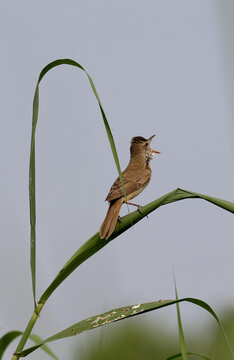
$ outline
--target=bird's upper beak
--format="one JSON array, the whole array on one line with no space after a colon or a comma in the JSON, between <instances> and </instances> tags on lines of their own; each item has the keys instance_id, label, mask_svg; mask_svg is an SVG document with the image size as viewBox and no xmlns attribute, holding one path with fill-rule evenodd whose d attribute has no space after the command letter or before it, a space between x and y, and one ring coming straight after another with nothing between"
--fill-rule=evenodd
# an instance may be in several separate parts
<instances>
[{"instance_id":1,"label":"bird's upper beak","mask_svg":"<svg viewBox=\"0 0 234 360\"><path fill-rule=\"evenodd\" d=\"M150 145L150 143L155 136L156 135L153 135L148 139L149 143ZM152 152L155 153L160 154L160 152L156 150L151 149Z\"/></svg>"}]
</instances>

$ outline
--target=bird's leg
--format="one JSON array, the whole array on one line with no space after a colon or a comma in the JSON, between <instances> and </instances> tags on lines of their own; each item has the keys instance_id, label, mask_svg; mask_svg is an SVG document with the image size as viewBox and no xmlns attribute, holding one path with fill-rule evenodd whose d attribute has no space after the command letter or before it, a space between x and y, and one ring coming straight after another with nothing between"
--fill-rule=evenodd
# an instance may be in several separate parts
<instances>
[{"instance_id":1,"label":"bird's leg","mask_svg":"<svg viewBox=\"0 0 234 360\"><path fill-rule=\"evenodd\" d=\"M137 208L137 209L142 216L142 211L141 213L140 208L143 206L133 203L127 202L128 205L136 206Z\"/></svg>"},{"instance_id":2,"label":"bird's leg","mask_svg":"<svg viewBox=\"0 0 234 360\"><path fill-rule=\"evenodd\" d=\"M120 215L119 214L117 221L120 223L122 223Z\"/></svg>"}]
</instances>

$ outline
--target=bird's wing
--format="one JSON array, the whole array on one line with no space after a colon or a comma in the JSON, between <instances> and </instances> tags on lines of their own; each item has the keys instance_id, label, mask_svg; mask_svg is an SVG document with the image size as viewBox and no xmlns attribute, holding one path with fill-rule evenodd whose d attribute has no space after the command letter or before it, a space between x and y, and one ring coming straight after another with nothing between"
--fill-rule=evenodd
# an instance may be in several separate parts
<instances>
[{"instance_id":1,"label":"bird's wing","mask_svg":"<svg viewBox=\"0 0 234 360\"><path fill-rule=\"evenodd\" d=\"M145 186L149 182L150 178L150 174L151 173L143 171L145 172L140 174L140 172L136 177L136 174L133 178L129 178L129 176L126 176L124 172L122 173L123 177L123 179L126 195L128 195L140 189ZM122 185L119 177L118 177L112 186L106 199L107 201L111 201L121 197L124 196Z\"/></svg>"}]
</instances>

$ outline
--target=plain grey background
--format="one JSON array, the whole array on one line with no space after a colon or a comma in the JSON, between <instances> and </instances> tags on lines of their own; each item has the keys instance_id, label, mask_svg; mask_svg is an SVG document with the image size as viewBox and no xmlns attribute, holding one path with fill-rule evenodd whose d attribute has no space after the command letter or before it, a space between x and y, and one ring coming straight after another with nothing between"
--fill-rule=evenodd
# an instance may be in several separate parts
<instances>
[{"instance_id":1,"label":"plain grey background","mask_svg":"<svg viewBox=\"0 0 234 360\"><path fill-rule=\"evenodd\" d=\"M71 58L81 63L93 78L114 136L122 169L127 165L129 158L129 145L132 137L138 135L147 137L156 134L152 147L162 152L152 163L152 181L135 202L145 204L178 187L234 201L233 130L233 65L234 61L233 34L234 5L231 0L162 1L74 1L10 1L2 0L0 4L0 58L1 62L0 153L1 172L0 181L0 226L1 242L0 281L1 285L0 308L0 336L13 329L23 330L32 312L31 281L29 263L29 230L28 169L33 95L39 73L46 64L58 58ZM224 307L233 305L233 215L202 200L187 200L160 208L88 260L59 287L46 304L34 332L45 338L84 318L118 307L141 302L174 298L173 269L176 277L179 296L197 297L209 303L220 317ZM117 174L99 109L85 74L72 66L61 66L48 73L41 83L39 118L36 140L37 244L37 290L38 298L71 255L91 236L98 230L107 210L104 200ZM53 343L50 347L63 358L69 358L74 345L82 347L84 352L89 339L100 337L100 329L89 334ZM182 304L181 309L185 335L192 321L194 329L201 329L206 321L215 322L204 312L191 305ZM177 332L175 307L146 315L146 320L161 323ZM30 355L28 359L47 359L48 356L39 351ZM6 353L5 359L9 358L16 346L15 342ZM126 214L128 209L124 205L121 214Z\"/></svg>"}]
</instances>

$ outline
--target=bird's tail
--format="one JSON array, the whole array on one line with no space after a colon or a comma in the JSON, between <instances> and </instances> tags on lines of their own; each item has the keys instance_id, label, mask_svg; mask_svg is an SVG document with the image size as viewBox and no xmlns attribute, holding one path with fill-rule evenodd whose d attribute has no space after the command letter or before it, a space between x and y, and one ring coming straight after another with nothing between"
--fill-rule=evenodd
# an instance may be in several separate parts
<instances>
[{"instance_id":1,"label":"bird's tail","mask_svg":"<svg viewBox=\"0 0 234 360\"><path fill-rule=\"evenodd\" d=\"M100 229L100 238L103 239L103 238L107 239L110 237L114 230L118 219L119 213L124 199L120 198L111 202L110 203L109 208L107 212L107 214Z\"/></svg>"}]
</instances>

